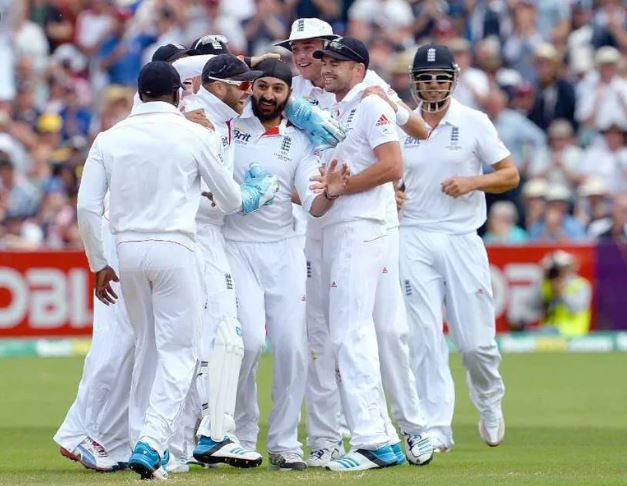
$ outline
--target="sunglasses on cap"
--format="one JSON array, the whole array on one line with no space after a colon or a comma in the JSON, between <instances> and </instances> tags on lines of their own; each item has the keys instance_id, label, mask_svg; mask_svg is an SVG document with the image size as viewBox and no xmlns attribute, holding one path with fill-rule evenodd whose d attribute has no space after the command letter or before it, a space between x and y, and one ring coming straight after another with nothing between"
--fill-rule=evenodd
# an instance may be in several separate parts
<instances>
[{"instance_id":1,"label":"sunglasses on cap","mask_svg":"<svg viewBox=\"0 0 627 486\"><path fill-rule=\"evenodd\" d=\"M208 77L205 79L210 79L214 81L222 82L229 85L235 86L242 91L248 91L252 86L252 81L239 81L226 79L222 79L213 77Z\"/></svg>"},{"instance_id":2,"label":"sunglasses on cap","mask_svg":"<svg viewBox=\"0 0 627 486\"><path fill-rule=\"evenodd\" d=\"M420 74L415 74L413 78L417 82L422 82L427 83L435 81L437 83L442 83L451 82L453 79L453 75L448 73L436 73L438 74L430 73L418 73Z\"/></svg>"},{"instance_id":3,"label":"sunglasses on cap","mask_svg":"<svg viewBox=\"0 0 627 486\"><path fill-rule=\"evenodd\" d=\"M327 44L327 48L335 51L341 53L344 51L348 51L358 58L362 63L367 63L363 56L351 48L344 44L343 44L337 40L332 40Z\"/></svg>"}]
</instances>

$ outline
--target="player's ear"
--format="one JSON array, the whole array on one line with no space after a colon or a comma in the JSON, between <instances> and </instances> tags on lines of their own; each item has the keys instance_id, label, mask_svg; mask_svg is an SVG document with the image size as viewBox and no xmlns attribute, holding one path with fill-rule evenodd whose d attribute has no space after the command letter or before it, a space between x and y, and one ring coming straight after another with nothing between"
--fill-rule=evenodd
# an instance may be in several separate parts
<instances>
[{"instance_id":1,"label":"player's ear","mask_svg":"<svg viewBox=\"0 0 627 486\"><path fill-rule=\"evenodd\" d=\"M180 102L180 98L181 90L178 89L174 91L173 96L173 102L174 106L178 107Z\"/></svg>"}]
</instances>

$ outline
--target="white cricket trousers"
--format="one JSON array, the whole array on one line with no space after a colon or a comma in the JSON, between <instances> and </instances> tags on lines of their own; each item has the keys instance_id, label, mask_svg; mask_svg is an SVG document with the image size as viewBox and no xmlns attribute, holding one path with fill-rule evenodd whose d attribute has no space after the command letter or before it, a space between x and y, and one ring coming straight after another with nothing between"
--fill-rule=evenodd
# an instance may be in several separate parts
<instances>
[{"instance_id":1,"label":"white cricket trousers","mask_svg":"<svg viewBox=\"0 0 627 486\"><path fill-rule=\"evenodd\" d=\"M384 261L386 229L384 225L373 221L358 220L328 225L322 229L322 279L323 295L322 302L329 328L329 335L333 353L342 406L351 434L351 444L353 448L374 449L391 442L386 428L387 414L384 404L376 332L373 317L376 296Z\"/></svg>"},{"instance_id":2,"label":"white cricket trousers","mask_svg":"<svg viewBox=\"0 0 627 486\"><path fill-rule=\"evenodd\" d=\"M410 365L407 318L399 280L399 238L398 227L389 228L384 241L386 246L380 280L378 284L373 317L376 329L383 384L391 403L392 414L404 433L422 433L425 426L425 420L417 393L413 369ZM333 353L321 299L321 242L310 235L307 240L305 250L307 261L307 326L310 355L306 398L308 418L307 425L309 444L313 450L334 446L341 438L337 416L341 408L336 380ZM400 441L386 413L386 426L391 443Z\"/></svg>"},{"instance_id":3,"label":"white cricket trousers","mask_svg":"<svg viewBox=\"0 0 627 486\"><path fill-rule=\"evenodd\" d=\"M475 233L453 235L424 231L418 227L408 226L400 229L401 276L410 322L410 345L418 390L429 427L428 433L451 447L453 443L451 424L454 406L454 386L448 363L448 349L443 332L443 306L446 306L446 317L451 338L461 353L463 364L466 370L471 400L481 414L501 414L501 403L504 393L504 384L498 370L501 359L495 340L495 318L489 266L486 249L480 237Z\"/></svg>"},{"instance_id":4,"label":"white cricket trousers","mask_svg":"<svg viewBox=\"0 0 627 486\"><path fill-rule=\"evenodd\" d=\"M139 241L118 244L121 283L130 321L135 330L136 338L135 361L131 390L129 418L132 444L139 440L147 443L161 454L167 449L174 430L174 423L180 413L189 390L196 365L198 340L201 329L202 309L199 274L195 252L180 244L166 241Z\"/></svg>"},{"instance_id":5,"label":"white cricket trousers","mask_svg":"<svg viewBox=\"0 0 627 486\"><path fill-rule=\"evenodd\" d=\"M237 319L237 304L232 273L226 254L225 243L221 226L212 224L197 224L197 234L198 266L201 276L201 286L203 310L201 336L198 346L198 373L204 373L212 354L214 340L218 326L224 321ZM191 387L182 414L177 422L175 434L171 442L170 454L179 459L193 459L192 455L195 444L195 434L211 436L210 421L203 422L200 428L196 430L199 421L206 412L211 385L204 374L198 374ZM228 433L235 434L234 416L226 421Z\"/></svg>"},{"instance_id":6,"label":"white cricket trousers","mask_svg":"<svg viewBox=\"0 0 627 486\"><path fill-rule=\"evenodd\" d=\"M268 420L267 448L270 453L295 452L302 454L302 446L298 439L298 426L304 394L307 369L307 354L305 320L305 279L306 271L305 258L299 238L292 238L269 243L227 242L227 251L231 267L237 284L236 291L238 302L239 319L241 324L245 350L240 375L236 406L236 417L237 437L245 448L255 449L259 430L259 409L257 397L256 372L267 334L271 347L273 362L272 408Z\"/></svg>"},{"instance_id":7,"label":"white cricket trousers","mask_svg":"<svg viewBox=\"0 0 627 486\"><path fill-rule=\"evenodd\" d=\"M130 455L128 419L128 404L131 382L135 341L133 329L129 323L124 300L119 283L111 282L112 287L119 297L116 304L107 306L94 297L93 325L92 338L90 350L85 359L83 371L76 398L54 438L59 445L70 451L79 445L87 436L102 444L112 459L119 462L127 462ZM102 233L105 256L110 266L119 274L115 239L110 230L109 221L103 218Z\"/></svg>"}]
</instances>

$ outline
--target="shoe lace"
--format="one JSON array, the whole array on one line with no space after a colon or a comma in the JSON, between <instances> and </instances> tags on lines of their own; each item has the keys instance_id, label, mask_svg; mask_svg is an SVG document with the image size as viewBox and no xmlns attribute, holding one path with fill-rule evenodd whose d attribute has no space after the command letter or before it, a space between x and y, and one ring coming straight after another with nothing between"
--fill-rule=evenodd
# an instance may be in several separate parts
<instances>
[{"instance_id":1,"label":"shoe lace","mask_svg":"<svg viewBox=\"0 0 627 486\"><path fill-rule=\"evenodd\" d=\"M283 457L286 463L298 462L302 462L302 458L301 457L298 453L292 452L287 452L282 454Z\"/></svg>"},{"instance_id":2,"label":"shoe lace","mask_svg":"<svg viewBox=\"0 0 627 486\"><path fill-rule=\"evenodd\" d=\"M413 450L417 446L419 450L423 450L429 446L429 442L428 438L420 435L407 435L407 441L409 448Z\"/></svg>"},{"instance_id":3,"label":"shoe lace","mask_svg":"<svg viewBox=\"0 0 627 486\"><path fill-rule=\"evenodd\" d=\"M99 457L108 457L108 455L106 451L103 446L94 440L90 438L90 443L92 448L96 453Z\"/></svg>"},{"instance_id":4,"label":"shoe lace","mask_svg":"<svg viewBox=\"0 0 627 486\"><path fill-rule=\"evenodd\" d=\"M325 449L319 449L311 452L311 454L312 458L321 459L323 456L325 452Z\"/></svg>"}]
</instances>

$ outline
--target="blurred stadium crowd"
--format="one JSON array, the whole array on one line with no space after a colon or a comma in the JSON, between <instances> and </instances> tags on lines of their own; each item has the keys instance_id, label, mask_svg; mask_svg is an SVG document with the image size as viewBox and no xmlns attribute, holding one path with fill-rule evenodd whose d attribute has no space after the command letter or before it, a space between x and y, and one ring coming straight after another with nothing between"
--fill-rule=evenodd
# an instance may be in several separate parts
<instances>
[{"instance_id":1,"label":"blurred stadium crowd","mask_svg":"<svg viewBox=\"0 0 627 486\"><path fill-rule=\"evenodd\" d=\"M590 241L607 238L627 240L627 2L621 0L131 0L0 0L0 249L79 248L81 244L76 222L75 201L83 162L94 136L130 113L138 72L157 47L168 43L188 44L208 32L226 35L232 53L257 54L273 50L288 58L290 52L272 46L273 41L287 38L292 20L301 17L319 17L331 23L336 33L357 36L370 46L371 68L384 77L408 104L415 106L410 94L408 71L416 46L429 40L450 46L462 70L455 95L459 100L488 113L522 173L522 183L517 191L489 199L489 218L483 235L487 243L517 244L529 241Z\"/></svg>"}]
</instances>

